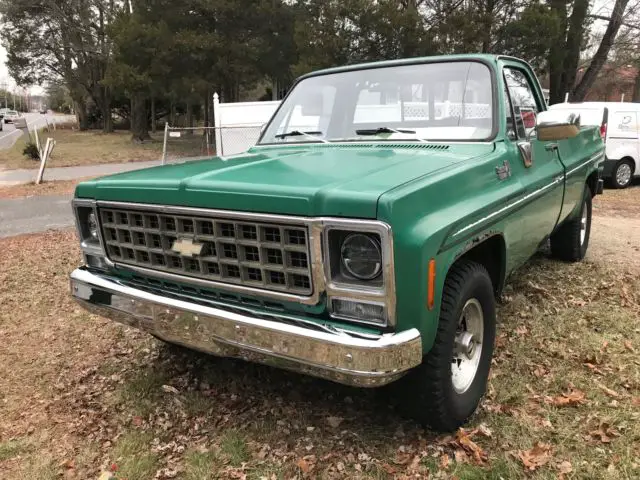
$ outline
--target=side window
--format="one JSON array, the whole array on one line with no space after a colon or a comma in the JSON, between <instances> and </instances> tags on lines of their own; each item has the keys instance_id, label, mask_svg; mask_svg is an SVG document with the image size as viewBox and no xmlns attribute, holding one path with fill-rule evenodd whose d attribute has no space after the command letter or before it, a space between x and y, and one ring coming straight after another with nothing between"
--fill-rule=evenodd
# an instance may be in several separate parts
<instances>
[{"instance_id":1,"label":"side window","mask_svg":"<svg viewBox=\"0 0 640 480\"><path fill-rule=\"evenodd\" d=\"M513 68L507 67L503 70L515 117L515 128L518 138L525 139L530 134L535 131L536 118L539 111L533 89L527 78L523 72Z\"/></svg>"},{"instance_id":2,"label":"side window","mask_svg":"<svg viewBox=\"0 0 640 480\"><path fill-rule=\"evenodd\" d=\"M505 85L504 93L506 112L506 125L507 135L509 139L513 141L517 139L516 131L513 116L513 109L511 101L508 90Z\"/></svg>"}]
</instances>

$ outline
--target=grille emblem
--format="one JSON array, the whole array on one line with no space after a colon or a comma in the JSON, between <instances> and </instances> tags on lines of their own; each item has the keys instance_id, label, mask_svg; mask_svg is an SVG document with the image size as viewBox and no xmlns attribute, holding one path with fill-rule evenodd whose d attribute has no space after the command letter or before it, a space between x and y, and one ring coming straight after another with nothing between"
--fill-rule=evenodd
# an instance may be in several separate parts
<instances>
[{"instance_id":1,"label":"grille emblem","mask_svg":"<svg viewBox=\"0 0 640 480\"><path fill-rule=\"evenodd\" d=\"M192 238L181 238L174 241L171 250L183 256L187 256L192 257L200 255L203 247L203 243L195 243Z\"/></svg>"}]
</instances>

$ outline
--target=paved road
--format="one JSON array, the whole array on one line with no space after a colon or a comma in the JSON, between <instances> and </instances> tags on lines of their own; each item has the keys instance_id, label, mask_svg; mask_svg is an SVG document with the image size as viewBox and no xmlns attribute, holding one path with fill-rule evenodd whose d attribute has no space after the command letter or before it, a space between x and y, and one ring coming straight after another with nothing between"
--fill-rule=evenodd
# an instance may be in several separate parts
<instances>
[{"instance_id":1,"label":"paved road","mask_svg":"<svg viewBox=\"0 0 640 480\"><path fill-rule=\"evenodd\" d=\"M76 118L71 115L59 115L32 113L25 113L24 116L26 118L29 130L33 130L35 128L41 128L46 126L48 121L49 124L72 121ZM20 137L21 131L15 129L14 124L3 124L3 129L0 133L0 150L10 148L17 140Z\"/></svg>"},{"instance_id":2,"label":"paved road","mask_svg":"<svg viewBox=\"0 0 640 480\"><path fill-rule=\"evenodd\" d=\"M48 181L57 180L70 180L96 176L100 176L107 175L150 167L159 165L161 161L136 162L92 165L71 167L57 167L45 169L44 180ZM16 169L10 170L0 171L0 187L27 183L35 181L38 171L34 169Z\"/></svg>"},{"instance_id":3,"label":"paved road","mask_svg":"<svg viewBox=\"0 0 640 480\"><path fill-rule=\"evenodd\" d=\"M14 199L0 199L0 238L12 236L20 234L40 232L50 229L57 229L69 227L74 224L71 207L71 195L55 195L51 196L37 196Z\"/></svg>"}]
</instances>

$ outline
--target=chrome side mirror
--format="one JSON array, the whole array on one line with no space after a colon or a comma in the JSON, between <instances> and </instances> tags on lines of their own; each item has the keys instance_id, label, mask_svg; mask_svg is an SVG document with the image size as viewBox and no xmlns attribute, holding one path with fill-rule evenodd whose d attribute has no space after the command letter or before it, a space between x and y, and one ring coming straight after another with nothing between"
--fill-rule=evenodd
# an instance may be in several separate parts
<instances>
[{"instance_id":1,"label":"chrome side mirror","mask_svg":"<svg viewBox=\"0 0 640 480\"><path fill-rule=\"evenodd\" d=\"M537 117L536 126L537 139L543 141L556 141L576 137L580 131L580 114L568 113L560 111L549 110L549 111L540 112Z\"/></svg>"}]
</instances>

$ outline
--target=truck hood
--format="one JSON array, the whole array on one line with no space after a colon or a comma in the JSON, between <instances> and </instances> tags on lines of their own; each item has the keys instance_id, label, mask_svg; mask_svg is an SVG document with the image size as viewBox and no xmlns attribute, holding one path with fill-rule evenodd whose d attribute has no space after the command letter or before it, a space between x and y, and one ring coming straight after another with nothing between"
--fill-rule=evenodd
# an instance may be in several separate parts
<instances>
[{"instance_id":1,"label":"truck hood","mask_svg":"<svg viewBox=\"0 0 640 480\"><path fill-rule=\"evenodd\" d=\"M79 184L76 190L77 197L114 201L171 205L305 216L335 216L365 218L376 218L378 198L385 192L410 181L451 167L455 164L493 151L493 144L465 144L450 145L409 143L389 145L380 142L364 144L323 144L282 146L277 148L257 147L243 154L148 168L100 178Z\"/></svg>"}]
</instances>

